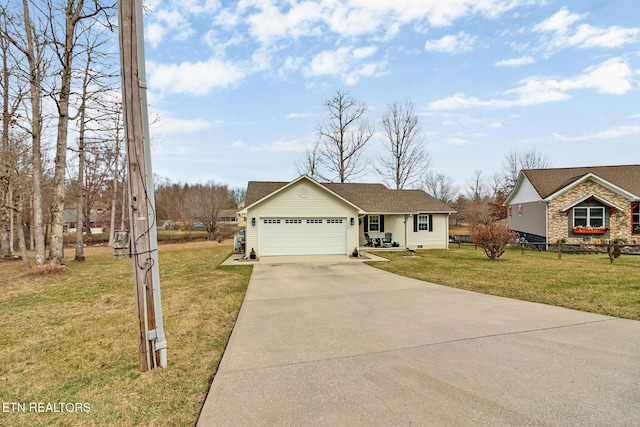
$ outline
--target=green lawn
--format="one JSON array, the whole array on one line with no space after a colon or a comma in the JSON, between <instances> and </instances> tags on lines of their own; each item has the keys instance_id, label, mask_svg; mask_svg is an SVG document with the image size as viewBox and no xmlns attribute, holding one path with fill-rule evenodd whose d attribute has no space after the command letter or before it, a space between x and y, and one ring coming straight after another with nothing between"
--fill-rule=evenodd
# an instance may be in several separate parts
<instances>
[{"instance_id":1,"label":"green lawn","mask_svg":"<svg viewBox=\"0 0 640 427\"><path fill-rule=\"evenodd\" d=\"M640 320L640 256L624 255L611 264L607 255L577 255L563 254L560 260L557 253L526 250L523 256L519 248L511 248L497 261L491 262L480 247L476 251L473 246L453 247L448 250L432 250L418 251L419 258L408 258L406 252L385 252L376 254L389 258L391 262L379 262L370 264L384 270L422 280L458 288L523 300L543 303L624 318Z\"/></svg>"},{"instance_id":2,"label":"green lawn","mask_svg":"<svg viewBox=\"0 0 640 427\"><path fill-rule=\"evenodd\" d=\"M131 259L114 261L112 249L86 248L87 261L83 263L69 262L69 271L57 275L41 277L23 277L20 262L0 262L0 344L0 400L5 403L0 414L0 425L25 426L41 425L152 426L189 426L195 423L209 387L210 378L215 373L241 305L251 273L251 266L217 267L231 253L231 248L211 241L178 245L161 246L159 255L165 331L168 343L168 368L140 374L136 349L136 324ZM6 412L6 403L23 403L28 412L30 403L82 403L83 413L35 413Z\"/></svg>"},{"instance_id":3,"label":"green lawn","mask_svg":"<svg viewBox=\"0 0 640 427\"><path fill-rule=\"evenodd\" d=\"M231 251L231 247L208 241L160 246L161 284L165 327L168 344L168 368L145 373L139 373L136 349L136 319L133 295L132 267L129 259L114 261L111 248L86 248L87 261L82 263L69 262L69 271L54 276L26 277L22 275L20 262L0 262L0 400L4 403L0 417L0 425L191 426L196 422L211 379L217 368L244 296L251 272L251 266L218 267ZM481 249L453 247L449 250L419 251L420 258L406 258L406 252L381 252L392 261L371 264L379 268L430 282L492 294L640 320L640 256L623 256L611 264L607 255L563 255L560 261L556 253L510 250L497 262L489 261ZM10 403L35 404L40 402L46 411L46 403L80 403L85 413L11 413Z\"/></svg>"}]
</instances>

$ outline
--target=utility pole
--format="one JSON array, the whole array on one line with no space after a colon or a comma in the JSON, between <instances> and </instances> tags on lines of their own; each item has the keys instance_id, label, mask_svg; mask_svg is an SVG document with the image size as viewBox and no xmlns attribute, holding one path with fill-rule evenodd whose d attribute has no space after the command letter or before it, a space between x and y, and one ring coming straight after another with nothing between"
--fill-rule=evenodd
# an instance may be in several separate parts
<instances>
[{"instance_id":1,"label":"utility pole","mask_svg":"<svg viewBox=\"0 0 640 427\"><path fill-rule=\"evenodd\" d=\"M122 93L127 155L131 241L130 247L133 263L134 285L138 326L138 355L141 372L167 366L167 344L163 329L157 246L157 237L153 177L151 166L149 131L146 92L146 83L142 13L142 0L118 0Z\"/></svg>"}]
</instances>

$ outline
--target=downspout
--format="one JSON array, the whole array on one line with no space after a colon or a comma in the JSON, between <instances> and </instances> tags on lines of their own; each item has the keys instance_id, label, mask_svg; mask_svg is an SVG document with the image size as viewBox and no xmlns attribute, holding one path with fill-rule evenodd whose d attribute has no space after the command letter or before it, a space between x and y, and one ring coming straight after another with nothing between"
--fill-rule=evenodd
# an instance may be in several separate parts
<instances>
[{"instance_id":1,"label":"downspout","mask_svg":"<svg viewBox=\"0 0 640 427\"><path fill-rule=\"evenodd\" d=\"M447 229L446 238L446 250L449 250L449 221L451 213L448 213L446 217L446 231Z\"/></svg>"},{"instance_id":2,"label":"downspout","mask_svg":"<svg viewBox=\"0 0 640 427\"><path fill-rule=\"evenodd\" d=\"M409 247L408 242L408 236L407 225L407 221L410 215L406 214L405 216L404 225L404 233L405 237L404 242L404 247L407 248Z\"/></svg>"},{"instance_id":3,"label":"downspout","mask_svg":"<svg viewBox=\"0 0 640 427\"><path fill-rule=\"evenodd\" d=\"M548 250L549 236L549 202L545 203L545 236L546 250Z\"/></svg>"}]
</instances>

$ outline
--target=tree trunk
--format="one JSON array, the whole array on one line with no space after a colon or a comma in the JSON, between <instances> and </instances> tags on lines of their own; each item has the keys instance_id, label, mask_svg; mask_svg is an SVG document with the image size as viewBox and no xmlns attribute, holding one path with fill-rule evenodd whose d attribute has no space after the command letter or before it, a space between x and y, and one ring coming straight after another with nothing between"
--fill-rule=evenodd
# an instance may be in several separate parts
<instances>
[{"instance_id":1,"label":"tree trunk","mask_svg":"<svg viewBox=\"0 0 640 427\"><path fill-rule=\"evenodd\" d=\"M26 270L30 268L30 262L27 251L25 235L24 228L25 226L22 219L23 218L24 202L24 197L22 192L20 192L18 197L17 210L17 215L19 227L18 226L19 245L22 259L23 263L23 268Z\"/></svg>"},{"instance_id":2,"label":"tree trunk","mask_svg":"<svg viewBox=\"0 0 640 427\"><path fill-rule=\"evenodd\" d=\"M118 174L119 163L120 153L120 134L119 121L117 120L115 124L116 128L115 139L116 139L114 168L111 201L110 231L109 236L109 246L113 246L115 233L115 226L117 205L118 191L118 183L119 179ZM119 118L119 111L118 116Z\"/></svg>"},{"instance_id":3,"label":"tree trunk","mask_svg":"<svg viewBox=\"0 0 640 427\"><path fill-rule=\"evenodd\" d=\"M121 214L120 226L120 230L125 230L126 226L125 219L127 215L127 204L128 206L127 200L128 198L127 187L123 185L122 192Z\"/></svg>"},{"instance_id":4,"label":"tree trunk","mask_svg":"<svg viewBox=\"0 0 640 427\"><path fill-rule=\"evenodd\" d=\"M42 78L40 65L37 60L41 46L36 47L35 32L30 18L28 0L23 0L24 19L27 42L26 55L29 64L30 82L31 112L32 162L33 184L33 237L36 253L36 266L42 266L45 262L45 242L44 219L42 205L42 158L41 151L42 117L41 95L42 89Z\"/></svg>"},{"instance_id":5,"label":"tree trunk","mask_svg":"<svg viewBox=\"0 0 640 427\"><path fill-rule=\"evenodd\" d=\"M74 261L85 261L84 250L83 252L84 245L83 236L84 214L84 177L85 157L84 148L84 123L81 119L81 126L79 140L78 180L80 188L80 190L77 202L76 213L76 239L75 254ZM87 221L87 228L90 226L89 221Z\"/></svg>"},{"instance_id":6,"label":"tree trunk","mask_svg":"<svg viewBox=\"0 0 640 427\"><path fill-rule=\"evenodd\" d=\"M69 116L69 109L72 75L74 39L75 26L78 20L77 15L78 10L81 10L83 1L81 0L76 10L72 10L74 0L68 0L65 19L65 37L61 59L62 70L58 103L58 125L55 162L54 166L53 193L54 198L52 210L51 242L49 256L49 263L53 265L64 264L63 239L64 226L63 214L65 203L65 182L67 143Z\"/></svg>"}]
</instances>

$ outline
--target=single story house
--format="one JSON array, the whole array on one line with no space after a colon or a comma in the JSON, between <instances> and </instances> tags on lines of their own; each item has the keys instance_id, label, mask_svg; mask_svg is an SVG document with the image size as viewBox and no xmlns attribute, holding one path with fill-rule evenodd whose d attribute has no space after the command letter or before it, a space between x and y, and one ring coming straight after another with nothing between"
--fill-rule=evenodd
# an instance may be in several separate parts
<instances>
[{"instance_id":1,"label":"single story house","mask_svg":"<svg viewBox=\"0 0 640 427\"><path fill-rule=\"evenodd\" d=\"M321 183L303 174L292 182L262 182L252 181L248 183L245 206L239 213L246 218L246 256L253 248L258 256L334 254L350 254L354 248L365 246L369 239L384 239L387 233L391 233L391 239L403 248L448 248L449 215L455 211L422 190L391 190L381 184L339 183Z\"/></svg>"},{"instance_id":2,"label":"single story house","mask_svg":"<svg viewBox=\"0 0 640 427\"><path fill-rule=\"evenodd\" d=\"M218 218L218 225L229 225L238 227L242 227L246 225L243 217L241 217L235 209L224 209L219 212Z\"/></svg>"},{"instance_id":3,"label":"single story house","mask_svg":"<svg viewBox=\"0 0 640 427\"><path fill-rule=\"evenodd\" d=\"M66 233L76 233L78 227L77 212L76 208L67 208L63 210L63 228ZM103 227L98 226L98 221L99 222L102 216L102 210L99 212L95 212L91 210L89 222L92 234L99 234L103 232ZM83 233L86 232L86 228L83 225Z\"/></svg>"},{"instance_id":4,"label":"single story house","mask_svg":"<svg viewBox=\"0 0 640 427\"><path fill-rule=\"evenodd\" d=\"M508 226L522 237L531 242L554 243L561 239L566 239L567 243L576 243L593 242L624 237L630 242L640 241L640 165L531 169L521 171L513 190L504 203L507 208Z\"/></svg>"}]
</instances>

